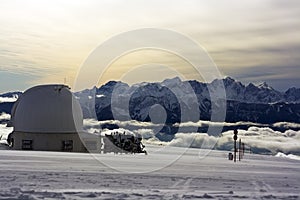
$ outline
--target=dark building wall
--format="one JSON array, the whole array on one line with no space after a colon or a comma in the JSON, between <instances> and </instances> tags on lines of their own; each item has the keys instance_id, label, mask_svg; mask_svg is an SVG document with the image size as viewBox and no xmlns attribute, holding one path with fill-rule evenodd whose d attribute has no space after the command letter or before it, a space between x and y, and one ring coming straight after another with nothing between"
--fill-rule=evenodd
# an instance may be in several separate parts
<instances>
[{"instance_id":1,"label":"dark building wall","mask_svg":"<svg viewBox=\"0 0 300 200\"><path fill-rule=\"evenodd\" d=\"M11 136L11 141L12 139L13 143L12 149L17 150L27 150L48 151L59 151L82 152L86 152L86 150L78 134L79 133L33 133L17 132L13 132Z\"/></svg>"}]
</instances>

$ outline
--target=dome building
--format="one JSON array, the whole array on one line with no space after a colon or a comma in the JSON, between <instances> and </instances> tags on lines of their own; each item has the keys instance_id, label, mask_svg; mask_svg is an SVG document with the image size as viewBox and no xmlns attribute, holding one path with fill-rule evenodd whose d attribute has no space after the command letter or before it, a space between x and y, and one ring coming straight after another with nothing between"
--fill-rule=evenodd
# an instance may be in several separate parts
<instances>
[{"instance_id":1,"label":"dome building","mask_svg":"<svg viewBox=\"0 0 300 200\"><path fill-rule=\"evenodd\" d=\"M14 129L9 137L10 141L9 142L12 148L16 150L31 150L64 151L85 152L86 149L80 139L79 133L83 132L83 120L82 111L79 103L73 95L68 86L64 85L41 85L29 89L22 94L14 105L11 116L11 123Z\"/></svg>"}]
</instances>

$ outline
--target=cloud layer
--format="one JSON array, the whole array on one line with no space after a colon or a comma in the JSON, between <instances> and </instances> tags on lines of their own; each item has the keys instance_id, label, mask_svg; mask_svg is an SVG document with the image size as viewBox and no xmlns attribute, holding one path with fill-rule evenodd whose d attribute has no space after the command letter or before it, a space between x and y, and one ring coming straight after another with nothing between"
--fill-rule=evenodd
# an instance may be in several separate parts
<instances>
[{"instance_id":1,"label":"cloud layer","mask_svg":"<svg viewBox=\"0 0 300 200\"><path fill-rule=\"evenodd\" d=\"M0 121L3 120L10 120L11 117L10 114L2 113L0 113Z\"/></svg>"},{"instance_id":2,"label":"cloud layer","mask_svg":"<svg viewBox=\"0 0 300 200\"><path fill-rule=\"evenodd\" d=\"M205 133L179 133L175 134L174 138L171 142L160 141L156 136L164 133L158 133L156 128L161 126L146 122L128 121L124 122L116 121L104 121L100 122L92 119L88 119L84 121L84 126L87 131L92 132L98 132L105 131L112 132L107 129L101 130L101 126L107 123L113 124L118 126L113 131L118 131L123 132L124 130L134 134L140 134L143 136L145 144L168 145L182 147L187 147L207 149L215 149L232 151L233 147L233 131L229 131L223 132L221 136L212 136ZM282 152L287 154L291 153L300 155L300 131L295 131L287 128L299 128L300 124L289 123L283 122L274 124L273 127L285 127L286 131L282 132L276 131L269 127L257 127L262 124L257 124L245 122L229 123L219 123L204 121L200 121L195 123L191 122L180 124L187 127L191 126L224 125L228 126L249 125L250 127L246 130L238 129L238 135L246 146L247 151L250 150L255 153L265 153L274 155L278 152ZM118 127L121 127L119 131Z\"/></svg>"},{"instance_id":3,"label":"cloud layer","mask_svg":"<svg viewBox=\"0 0 300 200\"><path fill-rule=\"evenodd\" d=\"M6 125L4 124L0 124L0 139L1 137L0 142L0 144L7 144L7 137L13 130L13 128L11 127L6 127Z\"/></svg>"},{"instance_id":4,"label":"cloud layer","mask_svg":"<svg viewBox=\"0 0 300 200\"><path fill-rule=\"evenodd\" d=\"M17 99L18 98L12 97L0 97L0 103L7 102L15 102Z\"/></svg>"}]
</instances>

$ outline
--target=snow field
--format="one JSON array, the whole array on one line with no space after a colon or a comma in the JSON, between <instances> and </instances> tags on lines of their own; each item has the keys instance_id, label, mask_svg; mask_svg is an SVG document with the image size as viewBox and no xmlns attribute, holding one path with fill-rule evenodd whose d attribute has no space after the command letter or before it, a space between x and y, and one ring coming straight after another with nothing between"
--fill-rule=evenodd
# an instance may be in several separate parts
<instances>
[{"instance_id":1,"label":"snow field","mask_svg":"<svg viewBox=\"0 0 300 200\"><path fill-rule=\"evenodd\" d=\"M80 153L17 151L0 150L0 199L209 199L300 199L300 172L299 161L280 157L246 154L241 162L234 163L227 159L228 152L193 149L189 149L182 155L182 148L174 147L167 148L154 146L146 146L150 155L101 154L95 155ZM207 156L199 157L199 153Z\"/></svg>"}]
</instances>

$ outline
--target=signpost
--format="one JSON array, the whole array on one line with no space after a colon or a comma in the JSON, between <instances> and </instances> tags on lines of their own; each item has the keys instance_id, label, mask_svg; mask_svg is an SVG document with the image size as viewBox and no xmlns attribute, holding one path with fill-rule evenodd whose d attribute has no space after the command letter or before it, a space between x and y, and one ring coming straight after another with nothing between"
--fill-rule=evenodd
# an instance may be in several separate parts
<instances>
[{"instance_id":1,"label":"signpost","mask_svg":"<svg viewBox=\"0 0 300 200\"><path fill-rule=\"evenodd\" d=\"M236 162L236 154L237 150L236 145L237 136L238 132L236 128L234 131L234 137L233 135L234 143L234 162Z\"/></svg>"},{"instance_id":2,"label":"signpost","mask_svg":"<svg viewBox=\"0 0 300 200\"><path fill-rule=\"evenodd\" d=\"M242 153L242 148L241 141L241 137L239 140L239 161L241 161Z\"/></svg>"}]
</instances>

